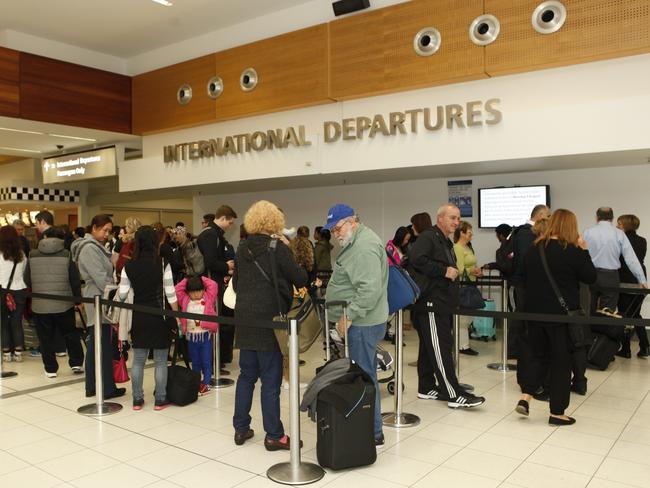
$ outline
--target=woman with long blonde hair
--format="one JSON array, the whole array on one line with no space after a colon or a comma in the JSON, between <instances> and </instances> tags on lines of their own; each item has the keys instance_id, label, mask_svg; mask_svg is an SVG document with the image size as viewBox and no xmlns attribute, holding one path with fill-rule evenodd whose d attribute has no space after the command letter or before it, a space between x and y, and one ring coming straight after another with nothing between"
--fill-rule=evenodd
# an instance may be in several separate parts
<instances>
[{"instance_id":1,"label":"woman with long blonde hair","mask_svg":"<svg viewBox=\"0 0 650 488\"><path fill-rule=\"evenodd\" d=\"M526 294L525 312L562 315L566 315L568 310L574 310L580 307L579 283L593 284L596 280L596 272L583 238L579 235L577 219L574 213L565 209L557 209L552 215L545 230L524 257L524 270ZM529 403L534 393L544 385L547 375L550 371L550 416L548 422L552 425L569 425L575 423L575 419L564 414L569 404L571 379L571 354L575 347L570 339L568 324L528 321L527 354L522 355L517 367L522 369L519 379L523 394L516 408L517 413L528 416ZM543 264L543 257L545 257L548 269L566 303L566 310L560 303Z\"/></svg>"}]
</instances>

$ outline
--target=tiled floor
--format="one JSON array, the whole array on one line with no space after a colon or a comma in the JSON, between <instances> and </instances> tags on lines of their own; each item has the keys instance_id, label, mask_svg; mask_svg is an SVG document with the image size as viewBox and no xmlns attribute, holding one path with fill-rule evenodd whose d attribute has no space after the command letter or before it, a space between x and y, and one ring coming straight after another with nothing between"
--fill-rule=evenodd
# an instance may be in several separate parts
<instances>
[{"instance_id":1,"label":"tiled floor","mask_svg":"<svg viewBox=\"0 0 650 488\"><path fill-rule=\"evenodd\" d=\"M452 412L444 403L416 399L416 368L406 367L405 411L421 416L420 426L398 430L385 429L386 445L373 466L341 472L328 471L323 480L312 486L342 487L369 486L375 488L413 486L417 488L440 487L613 488L650 487L650 362L638 359L617 359L606 372L589 371L589 394L585 397L572 395L569 412L579 421L572 427L554 428L547 425L548 405L533 401L530 418L525 419L512 412L519 395L513 372L505 374L486 369L485 365L498 359L500 343L474 343L481 355L477 357L461 357L461 380L476 386L477 392L487 397L487 403L479 409ZM74 377L63 362L58 379L45 380L39 358L28 358L22 363L4 365L18 372L20 376L0 381L0 422L0 486L151 487L231 487L250 488L279 486L264 477L270 465L288 460L288 452L265 452L259 402L256 398L253 415L254 439L240 448L232 442L233 387L215 391L184 408L173 407L161 412L152 411L152 370L146 370L147 403L143 412L132 412L130 395L119 400L126 407L119 413L99 419L78 415L75 408L86 403L82 383L68 384ZM315 461L316 430L314 424L303 414L301 424L304 459ZM315 348L306 355L307 365L301 369L302 380L310 379L316 366L322 363L320 352ZM415 359L418 337L411 331L406 332L405 363ZM289 428L288 395L283 389L282 400L284 428ZM393 399L382 385L383 411L392 411ZM57 387L15 396L11 394L54 383Z\"/></svg>"}]
</instances>

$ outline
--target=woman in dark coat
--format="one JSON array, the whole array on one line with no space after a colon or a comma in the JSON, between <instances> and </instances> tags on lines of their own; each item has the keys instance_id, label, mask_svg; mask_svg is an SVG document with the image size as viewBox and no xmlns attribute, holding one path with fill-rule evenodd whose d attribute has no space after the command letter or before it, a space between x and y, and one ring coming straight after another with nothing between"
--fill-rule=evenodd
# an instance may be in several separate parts
<instances>
[{"instance_id":1,"label":"woman in dark coat","mask_svg":"<svg viewBox=\"0 0 650 488\"><path fill-rule=\"evenodd\" d=\"M250 412L255 384L259 378L261 382L261 402L264 428L266 432L264 443L266 450L290 449L290 442L280 419L280 390L282 382L283 358L273 329L243 325L248 321L271 321L275 316L288 311L293 298L293 287L300 288L306 285L308 280L306 271L296 264L289 248L281 238L276 238L284 228L285 222L282 212L273 204L267 201L260 201L252 205L244 217L244 224L249 235L240 245L236 254L233 284L236 294L235 317L238 321L235 334L235 344L240 350L240 373L236 387L235 410L233 419L235 444L240 445L255 435L250 426L251 419ZM278 301L273 279L271 251L275 253L275 272L280 297Z\"/></svg>"},{"instance_id":2,"label":"woman in dark coat","mask_svg":"<svg viewBox=\"0 0 650 488\"><path fill-rule=\"evenodd\" d=\"M542 263L541 250L545 254L549 270L569 310L578 309L580 304L579 283L591 284L596 282L596 271L589 254L586 243L579 234L576 216L569 210L557 209L550 218L547 229L535 242L524 258L524 269L526 292L525 312L549 314L566 315L566 311L560 304ZM528 415L530 399L543 385L550 371L550 410L549 425L569 425L575 423L575 419L564 414L569 404L571 377L571 354L573 349L567 324L528 321L527 345L531 354L523 355L517 368L523 368L522 373L518 378L523 394L516 408L517 413Z\"/></svg>"},{"instance_id":3,"label":"woman in dark coat","mask_svg":"<svg viewBox=\"0 0 650 488\"><path fill-rule=\"evenodd\" d=\"M644 274L648 275L644 264L644 260L647 250L647 240L636 233L640 225L640 221L638 217L634 215L628 214L619 216L617 220L617 227L624 231L642 267ZM640 310L644 295L620 293L619 297L618 306L618 311L626 317L631 318L641 318ZM649 355L649 343L646 329L642 326L635 326L635 331L639 339L639 351L636 355L640 358L647 358ZM620 258L621 266L619 270L620 284L638 284L637 279L632 273L622 257ZM631 358L630 341L630 335L625 334L622 344L622 348L616 355L627 358Z\"/></svg>"},{"instance_id":4,"label":"woman in dark coat","mask_svg":"<svg viewBox=\"0 0 650 488\"><path fill-rule=\"evenodd\" d=\"M178 310L177 300L170 265L159 257L159 238L155 230L150 226L142 226L136 232L133 259L125 265L121 276L119 294L121 300L126 299L130 289L133 289L133 304L159 308L165 308L164 302L165 298L173 310ZM144 367L149 349L153 349L155 386L155 401L154 410L162 410L169 405L166 395L167 373L167 359L170 342L170 331L162 316L134 311L132 316L131 337L134 355L131 372L134 410L142 410L144 403L143 381Z\"/></svg>"}]
</instances>

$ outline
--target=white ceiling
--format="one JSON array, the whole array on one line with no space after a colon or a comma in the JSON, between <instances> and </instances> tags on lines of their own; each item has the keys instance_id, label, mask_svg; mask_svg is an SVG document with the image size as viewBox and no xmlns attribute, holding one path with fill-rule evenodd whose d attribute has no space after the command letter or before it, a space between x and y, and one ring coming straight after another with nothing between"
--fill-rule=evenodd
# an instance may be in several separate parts
<instances>
[{"instance_id":1,"label":"white ceiling","mask_svg":"<svg viewBox=\"0 0 650 488\"><path fill-rule=\"evenodd\" d=\"M311 0L171 0L174 6L166 7L149 0L4 0L0 17L0 30L12 30L124 58L129 57L268 14L309 2Z\"/></svg>"},{"instance_id":2,"label":"white ceiling","mask_svg":"<svg viewBox=\"0 0 650 488\"><path fill-rule=\"evenodd\" d=\"M81 128L14 118L0 117L0 154L6 155L19 156L26 158L40 158L61 151L70 152L75 149L79 149L119 142L126 143L128 147L141 148L141 137L99 130ZM65 146L60 150L56 145Z\"/></svg>"}]
</instances>

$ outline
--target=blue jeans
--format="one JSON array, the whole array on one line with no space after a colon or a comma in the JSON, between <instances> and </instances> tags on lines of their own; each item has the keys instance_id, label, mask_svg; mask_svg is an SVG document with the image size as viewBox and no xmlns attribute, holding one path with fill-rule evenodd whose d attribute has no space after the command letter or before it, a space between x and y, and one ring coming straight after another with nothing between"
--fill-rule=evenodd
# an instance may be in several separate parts
<instances>
[{"instance_id":1,"label":"blue jeans","mask_svg":"<svg viewBox=\"0 0 650 488\"><path fill-rule=\"evenodd\" d=\"M188 335L188 341L187 341L190 358L192 365L192 370L197 373L203 374L203 384L209 385L212 377L212 341L210 333L208 332L199 335L202 337L193 337L195 334ZM203 339L201 340L192 340L194 339Z\"/></svg>"},{"instance_id":2,"label":"blue jeans","mask_svg":"<svg viewBox=\"0 0 650 488\"><path fill-rule=\"evenodd\" d=\"M377 366L376 351L378 343L383 339L386 329L386 323L382 323L374 326L351 326L348 331L349 352L350 358L354 361L365 371L370 375L373 380L376 392L375 399L375 411L374 430L375 438L379 438L383 435L382 428L380 389L377 380Z\"/></svg>"},{"instance_id":3,"label":"blue jeans","mask_svg":"<svg viewBox=\"0 0 650 488\"><path fill-rule=\"evenodd\" d=\"M236 432L247 432L250 428L250 410L252 405L253 393L257 379L261 379L261 401L264 429L269 440L280 440L284 435L284 429L280 417L280 390L282 382L283 358L280 351L263 351L241 350L239 359L240 371L236 387L235 409L233 419L233 425Z\"/></svg>"},{"instance_id":4,"label":"blue jeans","mask_svg":"<svg viewBox=\"0 0 650 488\"><path fill-rule=\"evenodd\" d=\"M154 371L155 387L155 401L162 402L166 400L167 368L167 363L168 349L153 349L153 354L155 365ZM133 348L134 355L131 370L132 393L134 400L139 400L144 398L143 386L144 366L149 352L149 348Z\"/></svg>"},{"instance_id":5,"label":"blue jeans","mask_svg":"<svg viewBox=\"0 0 650 488\"><path fill-rule=\"evenodd\" d=\"M111 340L112 334L112 326L109 324L102 324L101 336L102 338L102 362L101 366L103 383L103 392L104 396L112 395L116 389L116 385L113 378L112 361L112 344ZM94 351L95 347L94 334L94 326L89 326L87 330L86 345L85 380L85 385L86 393L95 393L95 364Z\"/></svg>"}]
</instances>

